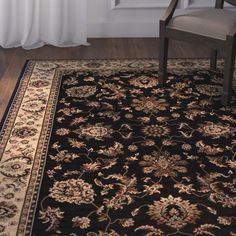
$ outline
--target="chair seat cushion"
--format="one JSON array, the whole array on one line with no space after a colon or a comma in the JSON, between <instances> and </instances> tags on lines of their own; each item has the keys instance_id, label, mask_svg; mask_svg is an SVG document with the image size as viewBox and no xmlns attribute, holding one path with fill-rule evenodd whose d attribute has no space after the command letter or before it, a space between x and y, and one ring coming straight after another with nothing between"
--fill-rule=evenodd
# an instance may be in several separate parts
<instances>
[{"instance_id":1,"label":"chair seat cushion","mask_svg":"<svg viewBox=\"0 0 236 236\"><path fill-rule=\"evenodd\" d=\"M196 34L202 35L219 39L225 40L227 36L231 31L236 24L236 12L230 10L220 9L216 9L212 9L201 10L195 11L191 13L177 16L173 17L169 23L167 27L176 29Z\"/></svg>"}]
</instances>

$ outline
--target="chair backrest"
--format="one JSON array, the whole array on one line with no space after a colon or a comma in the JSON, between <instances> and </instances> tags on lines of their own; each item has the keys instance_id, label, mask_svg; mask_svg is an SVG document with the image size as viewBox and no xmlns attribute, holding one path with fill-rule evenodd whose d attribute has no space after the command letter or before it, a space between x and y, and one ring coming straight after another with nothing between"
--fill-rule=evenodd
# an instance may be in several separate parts
<instances>
[{"instance_id":1,"label":"chair backrest","mask_svg":"<svg viewBox=\"0 0 236 236\"><path fill-rule=\"evenodd\" d=\"M227 2L232 5L236 6L236 0L216 0L216 6L215 4L216 8L223 8L224 4L224 2Z\"/></svg>"}]
</instances>

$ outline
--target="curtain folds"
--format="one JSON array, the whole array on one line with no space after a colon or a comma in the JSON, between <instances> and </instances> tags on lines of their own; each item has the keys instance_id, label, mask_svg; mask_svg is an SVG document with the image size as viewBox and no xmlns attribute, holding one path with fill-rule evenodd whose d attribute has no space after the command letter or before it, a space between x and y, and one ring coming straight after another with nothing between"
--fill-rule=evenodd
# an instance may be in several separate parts
<instances>
[{"instance_id":1,"label":"curtain folds","mask_svg":"<svg viewBox=\"0 0 236 236\"><path fill-rule=\"evenodd\" d=\"M61 47L83 45L87 45L87 0L0 0L0 46L5 48L18 47L20 46L26 49L30 49L39 47L48 44Z\"/></svg>"}]
</instances>

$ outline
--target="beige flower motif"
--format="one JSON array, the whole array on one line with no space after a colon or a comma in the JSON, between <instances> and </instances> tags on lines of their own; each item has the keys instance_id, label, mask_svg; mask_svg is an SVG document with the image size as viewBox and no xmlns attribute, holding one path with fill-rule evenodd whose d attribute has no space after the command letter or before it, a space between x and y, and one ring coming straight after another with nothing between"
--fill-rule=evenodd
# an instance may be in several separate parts
<instances>
[{"instance_id":1,"label":"beige flower motif","mask_svg":"<svg viewBox=\"0 0 236 236\"><path fill-rule=\"evenodd\" d=\"M169 119L167 117L159 116L160 117L156 117L156 119L157 121L162 123L167 121Z\"/></svg>"},{"instance_id":2,"label":"beige flower motif","mask_svg":"<svg viewBox=\"0 0 236 236\"><path fill-rule=\"evenodd\" d=\"M191 204L188 200L184 200L180 197L176 198L170 195L169 194L168 198L161 198L161 200L157 201L155 201L153 205L149 205L149 209L148 214L151 218L152 220L156 221L157 225L164 224L165 224L177 230L179 230L189 224L194 224L200 217L201 212L198 210L197 205L193 204Z\"/></svg>"},{"instance_id":3,"label":"beige flower motif","mask_svg":"<svg viewBox=\"0 0 236 236\"><path fill-rule=\"evenodd\" d=\"M100 154L102 154L108 157L116 157L118 155L123 153L123 145L121 143L117 142L115 142L113 146L102 149L101 149L97 152Z\"/></svg>"},{"instance_id":4,"label":"beige flower motif","mask_svg":"<svg viewBox=\"0 0 236 236\"><path fill-rule=\"evenodd\" d=\"M96 162L92 163L87 163L83 164L83 166L82 167L84 171L89 172L94 172L98 170L99 170L99 169L101 165L100 163Z\"/></svg>"},{"instance_id":5,"label":"beige flower motif","mask_svg":"<svg viewBox=\"0 0 236 236\"><path fill-rule=\"evenodd\" d=\"M157 85L158 83L158 79L154 77L142 75L142 76L135 77L130 79L129 82L130 84L140 88L151 88Z\"/></svg>"},{"instance_id":6,"label":"beige flower motif","mask_svg":"<svg viewBox=\"0 0 236 236\"><path fill-rule=\"evenodd\" d=\"M158 99L155 97L142 97L138 99L134 99L133 102L132 106L138 111L142 111L145 113L158 113L159 111L163 111L167 109L167 104L165 99Z\"/></svg>"},{"instance_id":7,"label":"beige flower motif","mask_svg":"<svg viewBox=\"0 0 236 236\"><path fill-rule=\"evenodd\" d=\"M188 163L186 161L181 159L182 158L178 155L172 155L167 152L160 153L155 151L150 155L144 155L143 159L145 160L139 162L140 165L144 167L143 169L144 173L153 173L157 177L175 177L180 173L186 173L187 171L186 167L184 166Z\"/></svg>"},{"instance_id":8,"label":"beige flower motif","mask_svg":"<svg viewBox=\"0 0 236 236\"><path fill-rule=\"evenodd\" d=\"M227 167L225 162L225 158L223 157L215 156L217 157L211 157L209 156L208 158L210 163L211 163L217 166L222 167Z\"/></svg>"},{"instance_id":9,"label":"beige flower motif","mask_svg":"<svg viewBox=\"0 0 236 236\"><path fill-rule=\"evenodd\" d=\"M58 143L60 142L55 142L54 144L53 142L52 148L54 149L58 149L62 146Z\"/></svg>"},{"instance_id":10,"label":"beige flower motif","mask_svg":"<svg viewBox=\"0 0 236 236\"><path fill-rule=\"evenodd\" d=\"M84 78L84 81L94 81L95 80L94 77L90 77L92 76Z\"/></svg>"},{"instance_id":11,"label":"beige flower motif","mask_svg":"<svg viewBox=\"0 0 236 236\"><path fill-rule=\"evenodd\" d=\"M223 148L211 146L204 144L202 140L200 142L199 140L196 144L196 147L198 147L199 151L200 152L204 153L208 155L214 155L216 154L221 153L225 150L221 149Z\"/></svg>"},{"instance_id":12,"label":"beige flower motif","mask_svg":"<svg viewBox=\"0 0 236 236\"><path fill-rule=\"evenodd\" d=\"M134 95L141 94L142 94L142 91L139 89L131 89L130 92L132 94L136 94Z\"/></svg>"},{"instance_id":13,"label":"beige flower motif","mask_svg":"<svg viewBox=\"0 0 236 236\"><path fill-rule=\"evenodd\" d=\"M53 186L50 190L49 189L50 193L49 196L59 202L64 203L64 202L78 204L76 205L85 204L89 204L93 202L95 194L93 188L92 190L92 186L81 179L68 179L70 180L60 181L56 181Z\"/></svg>"},{"instance_id":14,"label":"beige flower motif","mask_svg":"<svg viewBox=\"0 0 236 236\"><path fill-rule=\"evenodd\" d=\"M155 141L151 140L145 140L143 144L145 146L151 146L155 145Z\"/></svg>"},{"instance_id":15,"label":"beige flower motif","mask_svg":"<svg viewBox=\"0 0 236 236\"><path fill-rule=\"evenodd\" d=\"M224 225L231 225L232 221L230 217L227 217L219 216L217 220L219 223L219 224Z\"/></svg>"},{"instance_id":16,"label":"beige flower motif","mask_svg":"<svg viewBox=\"0 0 236 236\"><path fill-rule=\"evenodd\" d=\"M186 88L186 84L184 83L178 82L170 86L173 88L175 89L173 90L181 90L185 88Z\"/></svg>"},{"instance_id":17,"label":"beige flower motif","mask_svg":"<svg viewBox=\"0 0 236 236\"><path fill-rule=\"evenodd\" d=\"M70 77L66 79L63 81L64 86L65 85L75 85L79 83L78 79L75 77Z\"/></svg>"},{"instance_id":18,"label":"beige flower motif","mask_svg":"<svg viewBox=\"0 0 236 236\"><path fill-rule=\"evenodd\" d=\"M130 227L134 225L134 220L131 218L126 218L128 219L124 219L120 221L122 226L126 228Z\"/></svg>"},{"instance_id":19,"label":"beige flower motif","mask_svg":"<svg viewBox=\"0 0 236 236\"><path fill-rule=\"evenodd\" d=\"M169 128L165 126L155 125L149 125L145 127L142 130L143 133L148 136L157 137L165 136L169 134L170 133L170 129Z\"/></svg>"},{"instance_id":20,"label":"beige flower motif","mask_svg":"<svg viewBox=\"0 0 236 236\"><path fill-rule=\"evenodd\" d=\"M208 99L203 99L199 101L199 105L204 107L205 106L211 105L212 104L210 100Z\"/></svg>"},{"instance_id":21,"label":"beige flower motif","mask_svg":"<svg viewBox=\"0 0 236 236\"><path fill-rule=\"evenodd\" d=\"M140 117L139 119L141 122L146 123L150 122L150 117Z\"/></svg>"},{"instance_id":22,"label":"beige flower motif","mask_svg":"<svg viewBox=\"0 0 236 236\"><path fill-rule=\"evenodd\" d=\"M180 116L180 114L178 113L172 113L172 117L177 118L181 117Z\"/></svg>"},{"instance_id":23,"label":"beige flower motif","mask_svg":"<svg viewBox=\"0 0 236 236\"><path fill-rule=\"evenodd\" d=\"M84 137L89 140L89 139L93 138L97 140L102 140L107 137L111 137L110 136L113 132L113 131L110 127L110 126L105 125L101 123L97 123L99 124L91 125L89 124L85 126L80 126L82 127L74 131L75 133L79 134L80 137Z\"/></svg>"},{"instance_id":24,"label":"beige flower motif","mask_svg":"<svg viewBox=\"0 0 236 236\"><path fill-rule=\"evenodd\" d=\"M125 117L128 119L132 119L133 118L133 114L128 114L130 113L126 114L125 113Z\"/></svg>"},{"instance_id":25,"label":"beige flower motif","mask_svg":"<svg viewBox=\"0 0 236 236\"><path fill-rule=\"evenodd\" d=\"M178 183L179 184L176 184L173 186L179 190L179 194L180 193L192 194L194 191L195 193L195 191L192 184L186 185Z\"/></svg>"},{"instance_id":26,"label":"beige flower motif","mask_svg":"<svg viewBox=\"0 0 236 236\"><path fill-rule=\"evenodd\" d=\"M228 166L231 168L236 170L236 161L230 160L228 161L227 162Z\"/></svg>"},{"instance_id":27,"label":"beige flower motif","mask_svg":"<svg viewBox=\"0 0 236 236\"><path fill-rule=\"evenodd\" d=\"M186 151L190 151L192 149L191 145L187 144L183 144L182 147L182 149Z\"/></svg>"},{"instance_id":28,"label":"beige flower motif","mask_svg":"<svg viewBox=\"0 0 236 236\"><path fill-rule=\"evenodd\" d=\"M81 86L79 87L76 86L72 87L68 89L66 89L66 93L69 97L82 98L86 98L90 96L95 94L96 90L96 86Z\"/></svg>"},{"instance_id":29,"label":"beige flower motif","mask_svg":"<svg viewBox=\"0 0 236 236\"><path fill-rule=\"evenodd\" d=\"M224 115L220 116L221 119L225 121L228 121L232 123L236 123L236 121L234 117L229 115Z\"/></svg>"},{"instance_id":30,"label":"beige flower motif","mask_svg":"<svg viewBox=\"0 0 236 236\"><path fill-rule=\"evenodd\" d=\"M64 115L68 116L72 116L78 114L82 112L82 110L81 110L76 107L66 107L64 108L59 110L58 113L62 112Z\"/></svg>"},{"instance_id":31,"label":"beige flower motif","mask_svg":"<svg viewBox=\"0 0 236 236\"><path fill-rule=\"evenodd\" d=\"M128 150L133 152L137 151L138 147L135 145L129 145L128 148Z\"/></svg>"},{"instance_id":32,"label":"beige flower motif","mask_svg":"<svg viewBox=\"0 0 236 236\"><path fill-rule=\"evenodd\" d=\"M59 128L61 129L57 129L56 132L57 135L62 136L68 135L70 132L70 130L66 128Z\"/></svg>"},{"instance_id":33,"label":"beige flower motif","mask_svg":"<svg viewBox=\"0 0 236 236\"><path fill-rule=\"evenodd\" d=\"M169 139L165 139L164 141L163 139L163 143L162 141L163 145L168 146L172 146L176 145L174 141L170 139L168 140Z\"/></svg>"},{"instance_id":34,"label":"beige flower motif","mask_svg":"<svg viewBox=\"0 0 236 236\"><path fill-rule=\"evenodd\" d=\"M198 129L198 131L204 135L204 136L214 138L212 139L216 139L222 137L228 138L229 136L233 134L233 131L234 129L228 125L224 125L220 123L206 122L208 123L203 124L202 123Z\"/></svg>"},{"instance_id":35,"label":"beige flower motif","mask_svg":"<svg viewBox=\"0 0 236 236\"><path fill-rule=\"evenodd\" d=\"M88 106L93 107L100 107L100 103L96 101L88 101L87 104Z\"/></svg>"},{"instance_id":36,"label":"beige flower motif","mask_svg":"<svg viewBox=\"0 0 236 236\"><path fill-rule=\"evenodd\" d=\"M69 138L68 141L71 147L75 148L79 148L86 147L86 144L83 142L76 140L78 139L73 139Z\"/></svg>"},{"instance_id":37,"label":"beige flower motif","mask_svg":"<svg viewBox=\"0 0 236 236\"><path fill-rule=\"evenodd\" d=\"M53 160L57 162L63 162L67 163L71 162L76 159L80 157L78 154L68 152L68 150L61 150L63 151L59 151L56 155L49 155L49 157Z\"/></svg>"},{"instance_id":38,"label":"beige flower motif","mask_svg":"<svg viewBox=\"0 0 236 236\"><path fill-rule=\"evenodd\" d=\"M222 93L222 86L218 85L212 85L206 84L208 85L204 84L201 84L203 85L196 85L196 87L197 91L201 93L202 94L210 96L220 96Z\"/></svg>"},{"instance_id":39,"label":"beige flower motif","mask_svg":"<svg viewBox=\"0 0 236 236\"><path fill-rule=\"evenodd\" d=\"M192 109L185 112L187 118L191 120L193 120L198 116L206 115L204 114L207 112L196 109Z\"/></svg>"},{"instance_id":40,"label":"beige flower motif","mask_svg":"<svg viewBox=\"0 0 236 236\"><path fill-rule=\"evenodd\" d=\"M90 227L91 220L87 217L77 217L79 216L75 217L72 219L74 229L76 227L80 227L82 229L86 229Z\"/></svg>"},{"instance_id":41,"label":"beige flower motif","mask_svg":"<svg viewBox=\"0 0 236 236\"><path fill-rule=\"evenodd\" d=\"M121 99L126 97L125 90L122 86L111 83L107 83L103 85L104 90L103 88L102 91L104 95L105 95L107 99L116 100Z\"/></svg>"},{"instance_id":42,"label":"beige flower motif","mask_svg":"<svg viewBox=\"0 0 236 236\"><path fill-rule=\"evenodd\" d=\"M138 160L137 156L129 156L131 157L128 157L125 159L132 162Z\"/></svg>"},{"instance_id":43,"label":"beige flower motif","mask_svg":"<svg viewBox=\"0 0 236 236\"><path fill-rule=\"evenodd\" d=\"M76 117L76 119L75 117L71 123L71 126L74 126L79 125L87 120L87 118L83 117Z\"/></svg>"},{"instance_id":44,"label":"beige flower motif","mask_svg":"<svg viewBox=\"0 0 236 236\"><path fill-rule=\"evenodd\" d=\"M146 185L144 185L144 192L149 194L150 195L157 194L155 193L160 193L160 189L164 188L162 187L164 186L158 183L154 183L154 184L150 186Z\"/></svg>"},{"instance_id":45,"label":"beige flower motif","mask_svg":"<svg viewBox=\"0 0 236 236\"><path fill-rule=\"evenodd\" d=\"M105 204L107 208L114 209L114 210L123 209L125 205L126 206L132 203L133 200L131 195L127 194L118 194L110 199L106 199L104 200L104 204Z\"/></svg>"}]
</instances>

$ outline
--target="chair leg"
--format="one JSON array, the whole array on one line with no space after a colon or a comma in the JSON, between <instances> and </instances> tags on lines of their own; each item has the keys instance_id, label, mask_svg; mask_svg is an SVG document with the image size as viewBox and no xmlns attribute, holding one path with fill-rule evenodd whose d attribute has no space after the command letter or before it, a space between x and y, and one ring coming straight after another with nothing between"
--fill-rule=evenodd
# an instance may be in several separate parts
<instances>
[{"instance_id":1,"label":"chair leg","mask_svg":"<svg viewBox=\"0 0 236 236\"><path fill-rule=\"evenodd\" d=\"M232 81L234 72L235 56L236 43L232 42L228 47L226 51L225 66L224 71L223 90L222 98L221 100L223 105L226 106L228 105L231 99L232 93Z\"/></svg>"},{"instance_id":2,"label":"chair leg","mask_svg":"<svg viewBox=\"0 0 236 236\"><path fill-rule=\"evenodd\" d=\"M212 71L216 71L217 69L217 50L212 49L211 51L211 55L210 68Z\"/></svg>"},{"instance_id":3,"label":"chair leg","mask_svg":"<svg viewBox=\"0 0 236 236\"><path fill-rule=\"evenodd\" d=\"M159 74L160 84L165 84L165 83L167 79L167 67L168 53L168 49L169 39L161 36L160 39L160 46L159 63Z\"/></svg>"}]
</instances>

